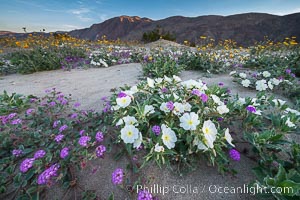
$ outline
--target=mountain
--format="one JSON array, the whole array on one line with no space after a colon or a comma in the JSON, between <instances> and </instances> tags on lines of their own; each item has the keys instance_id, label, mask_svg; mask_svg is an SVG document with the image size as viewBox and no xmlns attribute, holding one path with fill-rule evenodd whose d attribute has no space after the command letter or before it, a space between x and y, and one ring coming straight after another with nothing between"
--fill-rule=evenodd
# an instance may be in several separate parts
<instances>
[{"instance_id":1,"label":"mountain","mask_svg":"<svg viewBox=\"0 0 300 200\"><path fill-rule=\"evenodd\" d=\"M300 13L298 13L282 16L260 13L244 13L246 14L241 14L226 16L210 15L206 16L192 17L175 16L160 20L152 20L148 18L141 18L137 16L125 16L115 17L98 24L95 24L88 28L71 31L68 33L75 37L92 40L101 39L101 37L105 35L107 39L135 40L141 41L143 33L151 31L158 27L165 32L168 32L174 34L177 42L182 42L185 40L196 43L201 35L209 36L217 41L228 39L233 39L239 44L245 46L251 45L256 41L260 41L264 40L264 36L268 36L271 40L280 41L287 37L295 36L300 39Z\"/></svg>"}]
</instances>

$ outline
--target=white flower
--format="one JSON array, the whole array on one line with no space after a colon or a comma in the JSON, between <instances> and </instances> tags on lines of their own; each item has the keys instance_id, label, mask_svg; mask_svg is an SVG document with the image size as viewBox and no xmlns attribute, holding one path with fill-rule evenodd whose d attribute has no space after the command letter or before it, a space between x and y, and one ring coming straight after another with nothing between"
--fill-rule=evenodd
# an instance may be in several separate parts
<instances>
[{"instance_id":1,"label":"white flower","mask_svg":"<svg viewBox=\"0 0 300 200\"><path fill-rule=\"evenodd\" d=\"M282 106L287 102L280 99L273 99L272 101L274 102L275 106Z\"/></svg>"},{"instance_id":2,"label":"white flower","mask_svg":"<svg viewBox=\"0 0 300 200\"><path fill-rule=\"evenodd\" d=\"M283 81L275 78L272 78L271 80L273 84L277 86L278 85Z\"/></svg>"},{"instance_id":3,"label":"white flower","mask_svg":"<svg viewBox=\"0 0 300 200\"><path fill-rule=\"evenodd\" d=\"M240 77L245 79L247 76L245 73L239 73L239 75Z\"/></svg>"},{"instance_id":4,"label":"white flower","mask_svg":"<svg viewBox=\"0 0 300 200\"><path fill-rule=\"evenodd\" d=\"M158 84L162 83L163 79L161 78L157 78L156 77L155 82Z\"/></svg>"},{"instance_id":5,"label":"white flower","mask_svg":"<svg viewBox=\"0 0 300 200\"><path fill-rule=\"evenodd\" d=\"M175 133L172 129L168 127L164 124L161 126L162 130L162 139L164 144L164 146L165 144L168 149L171 149L175 147L175 143L177 140L176 134Z\"/></svg>"},{"instance_id":6,"label":"white flower","mask_svg":"<svg viewBox=\"0 0 300 200\"><path fill-rule=\"evenodd\" d=\"M172 79L164 75L164 80L170 83L172 82Z\"/></svg>"},{"instance_id":7,"label":"white flower","mask_svg":"<svg viewBox=\"0 0 300 200\"><path fill-rule=\"evenodd\" d=\"M105 66L103 67L108 67L108 65L104 60L100 59L99 62L103 65Z\"/></svg>"},{"instance_id":8,"label":"white flower","mask_svg":"<svg viewBox=\"0 0 300 200\"><path fill-rule=\"evenodd\" d=\"M205 92L203 91L208 89L207 88L206 84L204 84L201 80L197 81L193 80L186 80L188 81L181 82L181 85L187 88L188 89L196 88L200 90L200 92Z\"/></svg>"},{"instance_id":9,"label":"white flower","mask_svg":"<svg viewBox=\"0 0 300 200\"><path fill-rule=\"evenodd\" d=\"M164 147L159 145L158 142L155 146L154 151L157 152L164 152Z\"/></svg>"},{"instance_id":10,"label":"white flower","mask_svg":"<svg viewBox=\"0 0 300 200\"><path fill-rule=\"evenodd\" d=\"M185 111L185 108L183 104L181 103L175 102L174 105L174 110L173 111L175 115L179 115Z\"/></svg>"},{"instance_id":11,"label":"white flower","mask_svg":"<svg viewBox=\"0 0 300 200\"><path fill-rule=\"evenodd\" d=\"M125 123L125 125L132 125L136 126L138 121L137 121L135 117L131 116L127 115L129 116L126 116L122 118Z\"/></svg>"},{"instance_id":12,"label":"white flower","mask_svg":"<svg viewBox=\"0 0 300 200\"><path fill-rule=\"evenodd\" d=\"M204 150L204 151L208 150L207 146L201 141L200 141L198 137L195 137L194 142L193 140L193 145L198 146L196 147L200 150Z\"/></svg>"},{"instance_id":13,"label":"white flower","mask_svg":"<svg viewBox=\"0 0 300 200\"><path fill-rule=\"evenodd\" d=\"M221 114L221 115L229 112L229 110L226 105L220 105L222 106L218 106L217 109L218 113Z\"/></svg>"},{"instance_id":14,"label":"white flower","mask_svg":"<svg viewBox=\"0 0 300 200\"><path fill-rule=\"evenodd\" d=\"M264 75L262 76L266 78L271 76L271 74L267 71L264 71L262 74Z\"/></svg>"},{"instance_id":15,"label":"white flower","mask_svg":"<svg viewBox=\"0 0 300 200\"><path fill-rule=\"evenodd\" d=\"M217 131L217 130L214 124L211 120L208 120L204 122L202 130L204 134L205 139L205 143L209 148L213 148L214 146L213 144L216 139Z\"/></svg>"},{"instance_id":16,"label":"white flower","mask_svg":"<svg viewBox=\"0 0 300 200\"><path fill-rule=\"evenodd\" d=\"M242 81L241 84L245 87L249 87L250 83L251 84L250 80L246 79Z\"/></svg>"},{"instance_id":17,"label":"white flower","mask_svg":"<svg viewBox=\"0 0 300 200\"><path fill-rule=\"evenodd\" d=\"M289 117L288 117L286 122L285 123L288 127L292 128L296 126L293 122L291 122Z\"/></svg>"},{"instance_id":18,"label":"white flower","mask_svg":"<svg viewBox=\"0 0 300 200\"><path fill-rule=\"evenodd\" d=\"M173 75L173 79L177 82L181 82L181 78L175 75Z\"/></svg>"},{"instance_id":19,"label":"white flower","mask_svg":"<svg viewBox=\"0 0 300 200\"><path fill-rule=\"evenodd\" d=\"M120 126L121 125L124 123L123 119L119 119L119 120L116 124L116 126Z\"/></svg>"},{"instance_id":20,"label":"white flower","mask_svg":"<svg viewBox=\"0 0 300 200\"><path fill-rule=\"evenodd\" d=\"M211 96L214 102L220 106L225 104L220 100L220 98L218 96L212 94Z\"/></svg>"},{"instance_id":21,"label":"white flower","mask_svg":"<svg viewBox=\"0 0 300 200\"><path fill-rule=\"evenodd\" d=\"M137 86L132 86L130 89L131 93L134 94L138 92L138 90Z\"/></svg>"},{"instance_id":22,"label":"white flower","mask_svg":"<svg viewBox=\"0 0 300 200\"><path fill-rule=\"evenodd\" d=\"M132 125L126 125L125 127L121 129L121 138L124 142L125 143L134 143L134 142L139 136L139 130L135 127Z\"/></svg>"},{"instance_id":23,"label":"white flower","mask_svg":"<svg viewBox=\"0 0 300 200\"><path fill-rule=\"evenodd\" d=\"M184 108L185 111L190 112L192 107L188 102L187 102L183 104Z\"/></svg>"},{"instance_id":24,"label":"white flower","mask_svg":"<svg viewBox=\"0 0 300 200\"><path fill-rule=\"evenodd\" d=\"M150 88L154 88L154 83L155 83L153 79L147 77L147 81L148 85Z\"/></svg>"},{"instance_id":25,"label":"white flower","mask_svg":"<svg viewBox=\"0 0 300 200\"><path fill-rule=\"evenodd\" d=\"M170 112L170 111L167 106L167 103L165 102L161 104L160 109L161 110L167 113Z\"/></svg>"},{"instance_id":26,"label":"white flower","mask_svg":"<svg viewBox=\"0 0 300 200\"><path fill-rule=\"evenodd\" d=\"M139 132L138 137L134 142L133 145L134 149L135 148L141 147L140 146L142 143L142 136L141 132Z\"/></svg>"},{"instance_id":27,"label":"white flower","mask_svg":"<svg viewBox=\"0 0 300 200\"><path fill-rule=\"evenodd\" d=\"M268 86L271 90L275 87L273 86L271 81L268 81Z\"/></svg>"},{"instance_id":28,"label":"white flower","mask_svg":"<svg viewBox=\"0 0 300 200\"><path fill-rule=\"evenodd\" d=\"M184 113L183 116L180 117L180 127L181 127L186 130L196 130L197 125L199 125L200 121L199 122L198 115L196 113L192 112L190 113Z\"/></svg>"},{"instance_id":29,"label":"white flower","mask_svg":"<svg viewBox=\"0 0 300 200\"><path fill-rule=\"evenodd\" d=\"M225 138L226 140L231 146L235 147L234 143L233 145L232 142L232 138L229 132L229 131L228 127L225 131Z\"/></svg>"},{"instance_id":30,"label":"white flower","mask_svg":"<svg viewBox=\"0 0 300 200\"><path fill-rule=\"evenodd\" d=\"M261 91L263 91L267 89L268 87L266 81L267 80L260 80L256 82L256 90Z\"/></svg>"},{"instance_id":31,"label":"white flower","mask_svg":"<svg viewBox=\"0 0 300 200\"><path fill-rule=\"evenodd\" d=\"M111 109L113 111L119 110L120 108L120 106L116 105L114 106L112 106Z\"/></svg>"},{"instance_id":32,"label":"white flower","mask_svg":"<svg viewBox=\"0 0 300 200\"><path fill-rule=\"evenodd\" d=\"M229 74L230 76L237 73L235 72L237 71L231 71Z\"/></svg>"},{"instance_id":33,"label":"white flower","mask_svg":"<svg viewBox=\"0 0 300 200\"><path fill-rule=\"evenodd\" d=\"M154 107L151 105L145 105L144 111L144 115L151 114L155 112Z\"/></svg>"},{"instance_id":34,"label":"white flower","mask_svg":"<svg viewBox=\"0 0 300 200\"><path fill-rule=\"evenodd\" d=\"M128 106L131 102L131 98L128 96L124 97L118 98L116 100L118 106L124 108Z\"/></svg>"},{"instance_id":35,"label":"white flower","mask_svg":"<svg viewBox=\"0 0 300 200\"><path fill-rule=\"evenodd\" d=\"M300 112L296 110L290 108L286 108L285 112L290 113L288 112L295 114L297 116L299 116L300 114Z\"/></svg>"},{"instance_id":36,"label":"white flower","mask_svg":"<svg viewBox=\"0 0 300 200\"><path fill-rule=\"evenodd\" d=\"M246 102L245 98L241 98L241 97L237 100L237 104L240 105L244 105Z\"/></svg>"}]
</instances>

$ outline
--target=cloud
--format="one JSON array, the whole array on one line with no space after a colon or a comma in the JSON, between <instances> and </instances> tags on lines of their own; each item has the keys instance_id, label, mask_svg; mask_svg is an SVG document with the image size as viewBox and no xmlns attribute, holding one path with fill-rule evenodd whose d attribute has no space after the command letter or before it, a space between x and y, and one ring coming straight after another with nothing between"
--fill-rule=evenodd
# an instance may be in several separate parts
<instances>
[{"instance_id":1,"label":"cloud","mask_svg":"<svg viewBox=\"0 0 300 200\"><path fill-rule=\"evenodd\" d=\"M88 22L93 20L93 18L85 17L81 15L78 15L77 17L80 21L84 22Z\"/></svg>"},{"instance_id":2,"label":"cloud","mask_svg":"<svg viewBox=\"0 0 300 200\"><path fill-rule=\"evenodd\" d=\"M79 15L91 12L91 10L87 8L84 7L80 7L82 8L70 10L69 12L75 15Z\"/></svg>"}]
</instances>

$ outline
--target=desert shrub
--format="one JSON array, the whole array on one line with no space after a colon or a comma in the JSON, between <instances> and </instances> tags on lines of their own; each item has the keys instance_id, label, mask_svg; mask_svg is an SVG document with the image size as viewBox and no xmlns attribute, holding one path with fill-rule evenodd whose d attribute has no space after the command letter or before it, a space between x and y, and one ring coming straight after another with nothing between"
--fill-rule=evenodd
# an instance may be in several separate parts
<instances>
[{"instance_id":1,"label":"desert shrub","mask_svg":"<svg viewBox=\"0 0 300 200\"><path fill-rule=\"evenodd\" d=\"M30 98L34 98L31 95L27 97L19 94L13 93L10 95L6 92L8 91L4 91L3 94L0 94L0 116L3 115L5 115L12 112L22 111L27 108L29 107L29 102Z\"/></svg>"},{"instance_id":2,"label":"desert shrub","mask_svg":"<svg viewBox=\"0 0 300 200\"><path fill-rule=\"evenodd\" d=\"M84 49L78 48L63 47L55 48L57 47L45 48L38 47L31 50L22 50L9 54L6 58L10 60L12 65L17 66L17 72L24 74L26 74L41 71L60 69L62 66L63 62L66 57L74 56L82 58L86 57Z\"/></svg>"},{"instance_id":3,"label":"desert shrub","mask_svg":"<svg viewBox=\"0 0 300 200\"><path fill-rule=\"evenodd\" d=\"M145 61L147 62L142 63L143 71L144 75L150 77L157 77L155 78L166 76L170 76L177 75L186 67L182 64L179 64L174 60L169 57L164 56L160 56L150 61Z\"/></svg>"},{"instance_id":4,"label":"desert shrub","mask_svg":"<svg viewBox=\"0 0 300 200\"><path fill-rule=\"evenodd\" d=\"M100 129L101 119L98 114L91 111L81 111L77 109L80 104L78 103L73 104L70 98L59 92L54 89L46 91L48 95L39 99L34 98L30 99L30 107L25 112L19 113L14 112L1 116L0 125L1 132L0 137L0 146L1 150L0 155L0 195L1 199L15 198L22 199L38 199L41 195L42 191L53 184L59 183L62 187L67 188L76 184L76 177L75 172L85 167L88 161L97 158L103 158L106 148L103 144L103 134Z\"/></svg>"}]
</instances>

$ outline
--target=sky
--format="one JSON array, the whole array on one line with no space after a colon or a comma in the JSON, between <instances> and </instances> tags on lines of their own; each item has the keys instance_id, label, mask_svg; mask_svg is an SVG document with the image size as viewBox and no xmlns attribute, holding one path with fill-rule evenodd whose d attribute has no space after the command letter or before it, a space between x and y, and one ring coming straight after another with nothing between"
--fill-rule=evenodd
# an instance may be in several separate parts
<instances>
[{"instance_id":1,"label":"sky","mask_svg":"<svg viewBox=\"0 0 300 200\"><path fill-rule=\"evenodd\" d=\"M0 0L0 30L19 32L23 32L23 27L26 27L27 32L38 31L45 29L46 32L57 31L66 31L89 27L93 24L100 23L110 18L123 15L145 17L156 20L178 15L192 17L207 15L221 15L225 16L242 13L251 12L267 13L279 15L283 15L300 12L300 0L74 0Z\"/></svg>"}]
</instances>

